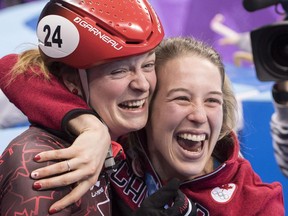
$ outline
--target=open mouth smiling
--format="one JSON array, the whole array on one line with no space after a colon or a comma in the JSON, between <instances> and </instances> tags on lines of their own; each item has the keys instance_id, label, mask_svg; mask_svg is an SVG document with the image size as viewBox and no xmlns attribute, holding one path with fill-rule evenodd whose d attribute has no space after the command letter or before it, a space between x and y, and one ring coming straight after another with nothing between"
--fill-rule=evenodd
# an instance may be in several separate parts
<instances>
[{"instance_id":1,"label":"open mouth smiling","mask_svg":"<svg viewBox=\"0 0 288 216\"><path fill-rule=\"evenodd\" d=\"M177 137L178 144L184 149L190 152L199 153L202 151L204 144L205 138L206 140L206 135L204 134L198 134L184 133L180 133L182 134L178 134Z\"/></svg>"},{"instance_id":2,"label":"open mouth smiling","mask_svg":"<svg viewBox=\"0 0 288 216\"><path fill-rule=\"evenodd\" d=\"M140 100L126 101L124 102L119 104L119 107L123 109L126 109L131 110L143 108L143 107L145 103L146 99L144 99Z\"/></svg>"}]
</instances>

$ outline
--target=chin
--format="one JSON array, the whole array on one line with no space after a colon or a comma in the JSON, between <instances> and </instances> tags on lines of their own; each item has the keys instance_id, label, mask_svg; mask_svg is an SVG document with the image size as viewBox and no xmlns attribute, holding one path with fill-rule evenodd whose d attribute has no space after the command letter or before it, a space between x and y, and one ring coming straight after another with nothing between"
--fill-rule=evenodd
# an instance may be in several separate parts
<instances>
[{"instance_id":1,"label":"chin","mask_svg":"<svg viewBox=\"0 0 288 216\"><path fill-rule=\"evenodd\" d=\"M204 168L203 167L195 166L195 168L191 169L191 164L190 167L182 167L182 168L177 170L178 175L180 178L180 175L182 180L187 180L192 179L203 174L204 173L203 170ZM193 163L192 161L191 163Z\"/></svg>"},{"instance_id":2,"label":"chin","mask_svg":"<svg viewBox=\"0 0 288 216\"><path fill-rule=\"evenodd\" d=\"M144 128L147 122L147 118L142 118L144 119L136 119L133 121L128 122L128 126L129 125L137 130Z\"/></svg>"},{"instance_id":3,"label":"chin","mask_svg":"<svg viewBox=\"0 0 288 216\"><path fill-rule=\"evenodd\" d=\"M126 127L126 133L134 132L142 129L142 127L143 129L145 125L141 126L143 125L134 125L136 126L132 125L128 125L130 126Z\"/></svg>"}]
</instances>

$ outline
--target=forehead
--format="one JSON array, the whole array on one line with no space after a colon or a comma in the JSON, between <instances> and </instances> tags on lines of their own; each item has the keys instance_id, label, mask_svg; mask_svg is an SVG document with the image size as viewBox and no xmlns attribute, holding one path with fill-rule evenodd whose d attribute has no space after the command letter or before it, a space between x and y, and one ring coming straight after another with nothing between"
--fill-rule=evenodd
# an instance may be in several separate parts
<instances>
[{"instance_id":1,"label":"forehead","mask_svg":"<svg viewBox=\"0 0 288 216\"><path fill-rule=\"evenodd\" d=\"M96 66L97 67L104 68L114 66L120 65L118 66L124 65L128 65L135 64L139 62L145 61L148 58L155 58L155 53L154 51L150 51L139 55L135 55L119 59L106 63Z\"/></svg>"},{"instance_id":2,"label":"forehead","mask_svg":"<svg viewBox=\"0 0 288 216\"><path fill-rule=\"evenodd\" d=\"M93 77L101 77L109 73L114 70L122 69L129 70L134 70L135 68L139 68L143 65L142 64L148 61L155 61L155 53L154 51L150 51L143 54L137 55L132 56L115 60L116 61L112 61L103 64L97 65L87 70L89 72L88 75L90 78L93 74Z\"/></svg>"},{"instance_id":3,"label":"forehead","mask_svg":"<svg viewBox=\"0 0 288 216\"><path fill-rule=\"evenodd\" d=\"M191 54L185 54L187 55L178 56L165 62L164 66L159 67L157 74L158 80L165 80L173 82L182 81L180 82L187 81L192 82L197 80L200 81L202 80L204 85L208 81L219 82L219 85L221 85L221 76L219 68L210 61L208 59Z\"/></svg>"}]
</instances>

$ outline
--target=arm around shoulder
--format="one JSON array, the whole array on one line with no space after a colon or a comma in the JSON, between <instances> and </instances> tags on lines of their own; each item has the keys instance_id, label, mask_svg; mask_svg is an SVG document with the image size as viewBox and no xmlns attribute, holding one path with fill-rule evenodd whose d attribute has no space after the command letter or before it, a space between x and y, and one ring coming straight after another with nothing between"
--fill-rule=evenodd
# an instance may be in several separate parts
<instances>
[{"instance_id":1,"label":"arm around shoulder","mask_svg":"<svg viewBox=\"0 0 288 216\"><path fill-rule=\"evenodd\" d=\"M14 103L28 118L30 122L37 124L56 130L62 130L62 121L66 115L68 113L74 110L76 112L89 113L91 110L81 98L69 92L65 86L54 76L51 74L51 80L46 80L41 77L36 75L33 71L29 69L12 80L11 70L18 60L18 55L14 54L10 54L0 59L0 86L2 90L12 103Z\"/></svg>"}]
</instances>

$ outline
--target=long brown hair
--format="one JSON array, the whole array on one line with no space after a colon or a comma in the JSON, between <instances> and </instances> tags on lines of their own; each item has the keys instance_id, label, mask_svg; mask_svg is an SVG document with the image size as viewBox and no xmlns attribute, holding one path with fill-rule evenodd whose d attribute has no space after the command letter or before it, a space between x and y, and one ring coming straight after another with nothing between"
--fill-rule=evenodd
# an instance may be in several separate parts
<instances>
[{"instance_id":1,"label":"long brown hair","mask_svg":"<svg viewBox=\"0 0 288 216\"><path fill-rule=\"evenodd\" d=\"M218 52L212 47L207 44L192 37L175 37L173 38L168 38L163 40L161 44L157 47L156 52L156 74L159 73L161 67L168 61L177 57L189 54L195 55L201 58L207 59L216 66L219 70L220 74L222 78L222 88L224 101L223 104L223 123L219 139L223 138L226 135L236 128L238 118L237 113L237 103L232 87L231 83L229 79L225 74L224 65ZM157 86L154 94L154 96L157 92ZM153 98L152 101L153 104Z\"/></svg>"}]
</instances>

